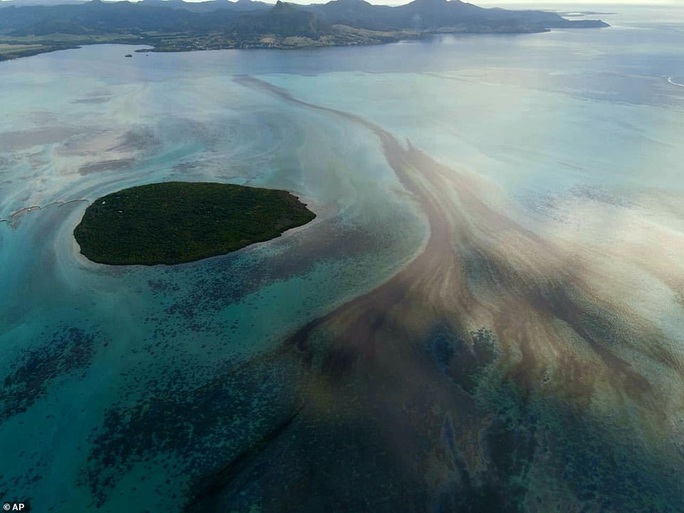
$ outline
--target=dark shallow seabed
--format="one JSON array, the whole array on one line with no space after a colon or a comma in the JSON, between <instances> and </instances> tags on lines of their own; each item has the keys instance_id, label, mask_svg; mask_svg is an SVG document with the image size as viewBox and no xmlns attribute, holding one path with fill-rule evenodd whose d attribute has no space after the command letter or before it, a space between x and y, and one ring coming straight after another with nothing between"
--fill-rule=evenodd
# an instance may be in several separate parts
<instances>
[{"instance_id":1,"label":"dark shallow seabed","mask_svg":"<svg viewBox=\"0 0 684 513\"><path fill-rule=\"evenodd\" d=\"M125 56L130 47L99 46L38 56L0 64L0 381L0 500L31 499L33 511L102 512L684 512L684 55L684 14L681 9L620 8L605 17L612 29L513 36L448 37L379 47L292 51L233 51ZM317 214L317 219L278 238L227 255L176 266L106 266L87 261L71 235L91 200L130 186L171 180L214 181L291 190Z\"/></svg>"}]
</instances>

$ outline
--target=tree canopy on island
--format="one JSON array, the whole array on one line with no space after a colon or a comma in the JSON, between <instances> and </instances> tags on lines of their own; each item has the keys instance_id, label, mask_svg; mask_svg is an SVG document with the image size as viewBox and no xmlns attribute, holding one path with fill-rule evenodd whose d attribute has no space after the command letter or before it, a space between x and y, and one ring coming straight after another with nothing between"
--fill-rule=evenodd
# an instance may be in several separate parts
<instances>
[{"instance_id":1,"label":"tree canopy on island","mask_svg":"<svg viewBox=\"0 0 684 513\"><path fill-rule=\"evenodd\" d=\"M119 265L141 264L146 265L183 263L232 252L254 243L268 240L280 236L284 231L310 222L316 215L288 191L257 188L228 184L210 183L168 182L130 188L107 195L94 201L86 210L81 223L74 229L74 235L81 248L81 252L90 260L100 263Z\"/></svg>"}]
</instances>

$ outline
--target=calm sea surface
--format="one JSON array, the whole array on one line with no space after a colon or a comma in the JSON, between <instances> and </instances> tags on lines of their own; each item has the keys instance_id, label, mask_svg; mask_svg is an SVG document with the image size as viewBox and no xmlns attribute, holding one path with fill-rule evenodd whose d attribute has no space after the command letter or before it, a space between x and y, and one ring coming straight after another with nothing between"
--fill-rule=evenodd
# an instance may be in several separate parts
<instances>
[{"instance_id":1,"label":"calm sea surface","mask_svg":"<svg viewBox=\"0 0 684 513\"><path fill-rule=\"evenodd\" d=\"M93 46L0 63L0 381L0 499L31 498L34 511L182 512L229 460L246 453L250 471L230 469L234 494L221 498L236 511L278 511L265 497L276 493L252 476L255 447L302 402L301 387L312 367L268 362L301 327L378 288L410 265L437 230L426 204L396 172L378 130L440 165L442 179L473 183L472 194L555 255L566 256L564 271L582 267L582 299L598 312L592 326L617 319L595 346L578 340L596 340L572 324L589 316L556 309L528 317L563 333L589 374L606 377L580 405L568 391L586 377L557 378L560 401L603 420L585 428L607 445L623 439L626 447L605 449L612 464L575 459L577 441L530 456L531 468L560 468L552 495L540 470L527 472L518 509L542 512L561 504L576 504L578 511L684 511L684 252L684 8L592 7L613 27L602 30L559 30L536 35L452 36L382 46L294 51L220 51L170 54L134 53L124 46ZM291 190L319 215L313 224L230 255L179 266L113 267L94 264L82 257L71 233L90 201L125 187L169 180L218 181ZM527 358L524 344L504 340L518 335L497 321L496 288L518 287L523 271L488 288L463 271L480 306L451 309L465 330L486 326L500 339L499 382L536 390L511 369ZM455 234L467 223L472 235L454 238L450 247L475 248L477 239L519 271L544 252L515 242L504 224L492 234L471 203L450 203L470 220L460 226L456 214L442 218ZM463 482L426 457L421 492L405 500L421 510L445 511L444 490ZM538 356L528 373L553 380L561 354L544 348L541 340L529 350ZM444 295L404 293L430 312L407 316L406 333L419 328ZM531 433L566 429L536 422L554 409L532 392L540 410L520 417ZM472 419L515 409L482 394ZM485 446L482 464L467 459L471 478L491 475ZM639 380L654 396L631 395L621 389ZM458 414L451 412L439 433L458 432ZM286 508L279 498L281 510L315 511L324 501ZM607 352L629 363L619 375ZM455 266L479 253L463 249ZM649 456L629 460L636 445ZM300 460L311 469L324 468L322 462ZM417 163L413 175L417 184L424 178ZM342 325L354 316L331 314ZM307 344L328 344L325 334ZM597 478L589 484L582 474L595 472ZM417 360L430 352L416 349ZM380 501L371 511L385 511Z\"/></svg>"}]
</instances>

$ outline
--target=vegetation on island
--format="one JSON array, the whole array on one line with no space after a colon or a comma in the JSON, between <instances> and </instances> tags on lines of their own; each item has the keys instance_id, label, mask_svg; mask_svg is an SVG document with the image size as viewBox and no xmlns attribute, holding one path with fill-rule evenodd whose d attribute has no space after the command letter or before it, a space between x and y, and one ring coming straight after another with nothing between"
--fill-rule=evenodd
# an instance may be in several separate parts
<instances>
[{"instance_id":1,"label":"vegetation on island","mask_svg":"<svg viewBox=\"0 0 684 513\"><path fill-rule=\"evenodd\" d=\"M378 44L414 38L437 33L524 33L543 32L553 28L587 28L608 26L600 20L568 20L553 12L526 10L485 9L459 0L418 0L396 7L373 5L363 0L333 0L325 4L295 5L278 1L275 5L249 0L230 1L220 0L195 3L178 0L143 0L137 3L92 1L66 5L23 6L19 0L0 2L0 60L30 55L88 44L113 43L148 45L155 51L181 51L238 48L292 48Z\"/></svg>"},{"instance_id":2,"label":"vegetation on island","mask_svg":"<svg viewBox=\"0 0 684 513\"><path fill-rule=\"evenodd\" d=\"M134 187L116 192L97 199L86 210L82 220L73 233L81 248L81 253L94 262L116 265L140 264L145 265L185 263L231 252L257 242L273 239L287 230L310 222L316 215L288 191L214 183L168 182Z\"/></svg>"}]
</instances>

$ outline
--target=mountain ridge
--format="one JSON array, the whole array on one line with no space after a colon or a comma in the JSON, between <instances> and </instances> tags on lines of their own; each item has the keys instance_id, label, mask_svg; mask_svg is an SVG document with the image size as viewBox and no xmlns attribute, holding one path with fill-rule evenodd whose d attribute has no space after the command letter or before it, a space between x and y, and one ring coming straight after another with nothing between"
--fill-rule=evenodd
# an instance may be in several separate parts
<instances>
[{"instance_id":1,"label":"mountain ridge","mask_svg":"<svg viewBox=\"0 0 684 513\"><path fill-rule=\"evenodd\" d=\"M332 0L323 4L298 5L279 1L274 5L252 0L215 0L199 3L191 3L180 0L143 0L137 3L92 1L81 3L70 1L57 5L24 5L45 0L13 0L0 7L0 60L95 43L119 43L149 45L156 51L178 51L232 48L291 48L375 44L422 37L436 33L530 33L547 31L553 28L594 28L608 26L600 20L569 20L553 12L527 10L523 11L484 8L458 0L416 0L397 7L374 5L364 0Z\"/></svg>"}]
</instances>

